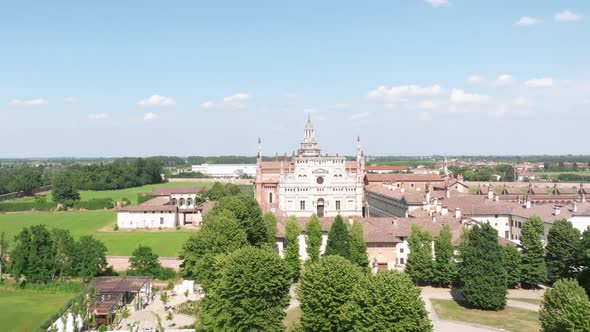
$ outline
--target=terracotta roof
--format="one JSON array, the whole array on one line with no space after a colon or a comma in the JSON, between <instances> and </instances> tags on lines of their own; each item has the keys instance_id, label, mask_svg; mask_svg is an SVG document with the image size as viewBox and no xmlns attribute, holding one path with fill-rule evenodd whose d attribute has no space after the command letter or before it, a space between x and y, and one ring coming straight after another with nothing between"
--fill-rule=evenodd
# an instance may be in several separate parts
<instances>
[{"instance_id":1,"label":"terracotta roof","mask_svg":"<svg viewBox=\"0 0 590 332\"><path fill-rule=\"evenodd\" d=\"M529 218L533 216L539 216L543 222L550 223L562 219L567 219L572 218L571 205L567 205L559 208L560 214L555 216L555 205L551 204L533 204L530 208L526 208L519 205L515 206L512 212L513 216L518 216L524 218Z\"/></svg>"},{"instance_id":2,"label":"terracotta roof","mask_svg":"<svg viewBox=\"0 0 590 332\"><path fill-rule=\"evenodd\" d=\"M425 191L406 191L402 192L402 191L398 189L394 190L387 189L387 188L381 185L373 185L371 186L366 186L365 188L367 192L377 193L378 194L393 198L397 200L402 200L408 203L423 203L425 200Z\"/></svg>"},{"instance_id":3,"label":"terracotta roof","mask_svg":"<svg viewBox=\"0 0 590 332\"><path fill-rule=\"evenodd\" d=\"M369 165L364 168L368 171L401 171L406 170L409 168L407 166L397 165Z\"/></svg>"},{"instance_id":4,"label":"terracotta roof","mask_svg":"<svg viewBox=\"0 0 590 332\"><path fill-rule=\"evenodd\" d=\"M152 192L152 196L169 196L173 194L195 194L199 192L204 189L204 186L173 186L175 187L169 186L159 186L157 187L153 187Z\"/></svg>"},{"instance_id":5,"label":"terracotta roof","mask_svg":"<svg viewBox=\"0 0 590 332\"><path fill-rule=\"evenodd\" d=\"M370 173L365 175L366 182L371 183L384 183L407 182L443 182L445 179L438 175L434 174L412 174L396 173L376 174Z\"/></svg>"}]
</instances>

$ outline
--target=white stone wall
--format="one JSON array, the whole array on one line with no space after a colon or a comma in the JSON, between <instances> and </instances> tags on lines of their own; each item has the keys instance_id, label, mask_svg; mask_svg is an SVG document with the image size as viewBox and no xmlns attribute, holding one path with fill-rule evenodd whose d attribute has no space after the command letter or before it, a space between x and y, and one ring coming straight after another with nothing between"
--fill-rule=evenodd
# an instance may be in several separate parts
<instances>
[{"instance_id":1,"label":"white stone wall","mask_svg":"<svg viewBox=\"0 0 590 332\"><path fill-rule=\"evenodd\" d=\"M587 230L590 230L590 216L574 216L569 219L572 223L575 228L576 228L582 233Z\"/></svg>"},{"instance_id":2,"label":"white stone wall","mask_svg":"<svg viewBox=\"0 0 590 332\"><path fill-rule=\"evenodd\" d=\"M117 213L117 224L119 228L172 228L176 227L176 213L172 212L155 213L149 212L146 213L142 212L136 212L122 211Z\"/></svg>"},{"instance_id":3,"label":"white stone wall","mask_svg":"<svg viewBox=\"0 0 590 332\"><path fill-rule=\"evenodd\" d=\"M238 177L243 174L254 177L256 174L256 164L203 164L201 165L192 165L191 169L193 173L194 172L199 172L203 174L211 177L226 178L233 178Z\"/></svg>"},{"instance_id":4,"label":"white stone wall","mask_svg":"<svg viewBox=\"0 0 590 332\"><path fill-rule=\"evenodd\" d=\"M334 217L339 214L345 216L362 216L362 204L363 192L362 179L356 172L352 173L346 171L344 157L318 157L316 158L295 158L295 169L293 173L281 175L279 183L279 209L290 216L307 217L318 212L318 201L323 198L324 204L324 217ZM301 209L301 201L305 201L305 209ZM323 183L317 183L319 177L323 178ZM340 208L336 208L339 200Z\"/></svg>"},{"instance_id":5,"label":"white stone wall","mask_svg":"<svg viewBox=\"0 0 590 332\"><path fill-rule=\"evenodd\" d=\"M510 224L511 216L509 215L479 215L477 216L472 216L471 218L477 221L481 222L488 223L498 231L498 236L506 239L510 240L510 236L511 232Z\"/></svg>"}]
</instances>

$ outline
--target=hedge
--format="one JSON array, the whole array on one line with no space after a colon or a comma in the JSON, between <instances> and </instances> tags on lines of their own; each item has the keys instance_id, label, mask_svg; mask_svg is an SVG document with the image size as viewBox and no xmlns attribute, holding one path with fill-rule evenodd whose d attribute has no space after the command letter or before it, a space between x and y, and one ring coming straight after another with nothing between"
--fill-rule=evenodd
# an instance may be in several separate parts
<instances>
[{"instance_id":1,"label":"hedge","mask_svg":"<svg viewBox=\"0 0 590 332\"><path fill-rule=\"evenodd\" d=\"M105 209L110 209L114 207L114 201L110 198L95 198L85 201L77 201L74 205L74 207L78 209L95 210Z\"/></svg>"},{"instance_id":2,"label":"hedge","mask_svg":"<svg viewBox=\"0 0 590 332\"><path fill-rule=\"evenodd\" d=\"M7 212L28 211L32 210L43 211L48 211L55 208L56 204L52 202L6 202L4 203L0 203L0 212Z\"/></svg>"}]
</instances>

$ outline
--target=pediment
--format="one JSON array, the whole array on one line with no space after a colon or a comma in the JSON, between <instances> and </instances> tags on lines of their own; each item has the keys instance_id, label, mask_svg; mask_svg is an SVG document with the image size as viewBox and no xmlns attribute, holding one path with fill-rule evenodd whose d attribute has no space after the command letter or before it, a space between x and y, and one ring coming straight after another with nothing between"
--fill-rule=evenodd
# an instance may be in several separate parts
<instances>
[{"instance_id":1,"label":"pediment","mask_svg":"<svg viewBox=\"0 0 590 332\"><path fill-rule=\"evenodd\" d=\"M328 170L320 168L320 169L313 170L312 173L315 174L328 174L329 172Z\"/></svg>"}]
</instances>

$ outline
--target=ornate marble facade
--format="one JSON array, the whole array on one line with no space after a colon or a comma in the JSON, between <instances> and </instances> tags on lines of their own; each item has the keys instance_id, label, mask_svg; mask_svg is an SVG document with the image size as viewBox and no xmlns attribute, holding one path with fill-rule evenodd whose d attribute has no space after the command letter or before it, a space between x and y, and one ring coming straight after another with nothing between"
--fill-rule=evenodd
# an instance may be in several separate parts
<instances>
[{"instance_id":1,"label":"ornate marble facade","mask_svg":"<svg viewBox=\"0 0 590 332\"><path fill-rule=\"evenodd\" d=\"M262 148L260 138L258 146L257 171L255 181L255 192L256 198L264 211L271 211L278 215L286 216L307 217L315 213L320 217L324 216L331 217L340 214L344 216L363 216L363 181L365 173L365 161L360 139L357 139L357 155L355 161L348 161L342 156L322 156L312 123L308 117L299 151L290 158L285 155L281 161L278 157L272 162L262 161Z\"/></svg>"}]
</instances>

